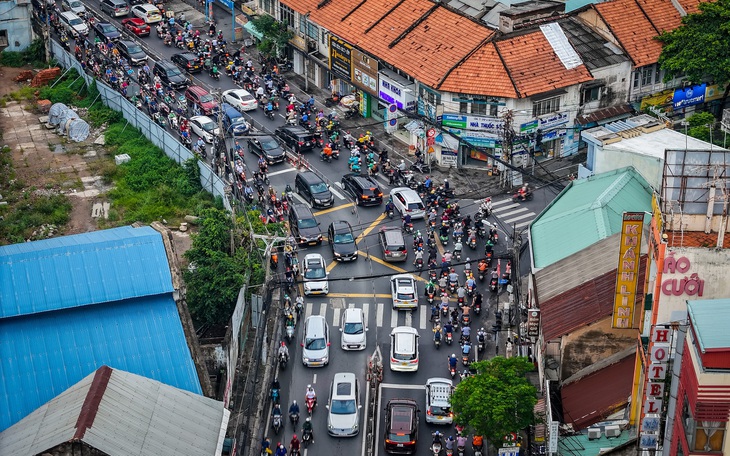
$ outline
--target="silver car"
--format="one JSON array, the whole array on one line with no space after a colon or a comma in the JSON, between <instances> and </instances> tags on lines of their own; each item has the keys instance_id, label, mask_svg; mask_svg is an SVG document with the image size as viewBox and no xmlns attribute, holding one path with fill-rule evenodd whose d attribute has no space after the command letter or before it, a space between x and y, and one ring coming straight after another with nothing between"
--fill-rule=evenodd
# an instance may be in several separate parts
<instances>
[{"instance_id":1,"label":"silver car","mask_svg":"<svg viewBox=\"0 0 730 456\"><path fill-rule=\"evenodd\" d=\"M329 397L329 402L327 406L328 411L327 428L330 435L336 437L351 437L359 434L359 419L361 406L359 400L359 383L354 373L336 373L333 379Z\"/></svg>"},{"instance_id":2,"label":"silver car","mask_svg":"<svg viewBox=\"0 0 730 456\"><path fill-rule=\"evenodd\" d=\"M391 190L390 195L396 208L400 213L403 216L410 214L412 219L424 218L425 214L425 206L421 198L416 191L407 187L398 187Z\"/></svg>"},{"instance_id":3,"label":"silver car","mask_svg":"<svg viewBox=\"0 0 730 456\"><path fill-rule=\"evenodd\" d=\"M364 350L366 347L366 334L367 328L364 321L364 314L361 308L347 308L343 314L342 321L342 325L340 329L342 333L341 340L341 348L344 350Z\"/></svg>"}]
</instances>

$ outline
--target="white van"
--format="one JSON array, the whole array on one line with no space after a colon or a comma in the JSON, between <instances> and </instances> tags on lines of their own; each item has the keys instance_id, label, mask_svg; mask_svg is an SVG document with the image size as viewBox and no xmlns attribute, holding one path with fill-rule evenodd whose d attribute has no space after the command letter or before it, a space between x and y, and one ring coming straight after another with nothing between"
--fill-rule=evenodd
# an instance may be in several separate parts
<instances>
[{"instance_id":1,"label":"white van","mask_svg":"<svg viewBox=\"0 0 730 456\"><path fill-rule=\"evenodd\" d=\"M419 354L418 343L419 335L416 329L406 326L400 326L393 329L391 333L390 364L391 371L408 372L414 372L418 370L419 360Z\"/></svg>"}]
</instances>

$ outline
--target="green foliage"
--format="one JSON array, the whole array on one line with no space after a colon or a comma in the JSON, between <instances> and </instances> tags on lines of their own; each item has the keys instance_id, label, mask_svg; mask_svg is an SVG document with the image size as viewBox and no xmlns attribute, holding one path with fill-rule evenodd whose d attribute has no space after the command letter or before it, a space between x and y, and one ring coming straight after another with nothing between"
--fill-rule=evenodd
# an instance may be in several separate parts
<instances>
[{"instance_id":1,"label":"green foliage","mask_svg":"<svg viewBox=\"0 0 730 456\"><path fill-rule=\"evenodd\" d=\"M709 77L713 82L723 87L730 82L730 25L730 0L718 0L713 2L704 2L699 4L700 13L690 14L682 18L682 25L676 29L664 33L657 38L664 44L659 60L660 67L665 70L665 81L669 80L676 75L685 74L690 81L697 83L702 81Z\"/></svg>"},{"instance_id":2,"label":"green foliage","mask_svg":"<svg viewBox=\"0 0 730 456\"><path fill-rule=\"evenodd\" d=\"M240 288L243 284L244 277L240 259L231 257L224 252L213 250L202 250L192 249L184 254L188 257L195 256L194 269L185 271L183 275L187 286L186 298L192 317L197 321L210 324L219 323L223 324L229 319L233 311Z\"/></svg>"},{"instance_id":3,"label":"green foliage","mask_svg":"<svg viewBox=\"0 0 730 456\"><path fill-rule=\"evenodd\" d=\"M287 27L287 24L277 21L272 17L268 15L261 15L251 20L255 28L263 34L263 39L258 43L257 48L266 58L273 58L279 56L286 47L293 34Z\"/></svg>"},{"instance_id":4,"label":"green foliage","mask_svg":"<svg viewBox=\"0 0 730 456\"><path fill-rule=\"evenodd\" d=\"M536 403L536 390L525 378L526 373L533 370L534 366L524 357L516 357L510 358L496 357L490 360L477 362L471 365L476 369L477 374L462 381L456 387L451 400L456 422L469 428L469 432L484 436L494 445L500 446L504 436L512 432L518 432L534 422L533 408Z\"/></svg>"},{"instance_id":5,"label":"green foliage","mask_svg":"<svg viewBox=\"0 0 730 456\"><path fill-rule=\"evenodd\" d=\"M45 46L43 40L39 38L33 41L28 48L21 52L9 51L3 51L0 55L0 65L11 67L21 67L26 65L39 66L43 66L45 59Z\"/></svg>"},{"instance_id":6,"label":"green foliage","mask_svg":"<svg viewBox=\"0 0 730 456\"><path fill-rule=\"evenodd\" d=\"M707 112L702 112L700 113L695 113L688 117L687 119L690 128L702 126L713 125L715 122L715 118L711 113Z\"/></svg>"},{"instance_id":7,"label":"green foliage","mask_svg":"<svg viewBox=\"0 0 730 456\"><path fill-rule=\"evenodd\" d=\"M688 124L687 135L694 138L708 142L711 142L719 146L723 146L724 135L722 131L716 128L716 122L715 118L711 113L705 112L696 113L688 117L687 120Z\"/></svg>"},{"instance_id":8,"label":"green foliage","mask_svg":"<svg viewBox=\"0 0 730 456\"><path fill-rule=\"evenodd\" d=\"M248 210L245 215L237 217L237 224L247 231L249 226L248 223L250 222L253 233L256 234L276 236L286 236L286 228L284 223L274 223L264 224L261 218L261 212L257 210Z\"/></svg>"}]
</instances>

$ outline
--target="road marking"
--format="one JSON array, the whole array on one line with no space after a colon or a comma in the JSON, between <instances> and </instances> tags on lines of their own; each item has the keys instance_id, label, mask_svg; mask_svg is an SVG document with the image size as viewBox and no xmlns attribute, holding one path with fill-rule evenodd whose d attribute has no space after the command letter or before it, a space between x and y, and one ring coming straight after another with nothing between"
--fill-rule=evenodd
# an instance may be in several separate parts
<instances>
[{"instance_id":1,"label":"road marking","mask_svg":"<svg viewBox=\"0 0 730 456\"><path fill-rule=\"evenodd\" d=\"M330 262L327 267L326 270L328 273L332 271L331 270L340 262L338 262L334 260Z\"/></svg>"},{"instance_id":2,"label":"road marking","mask_svg":"<svg viewBox=\"0 0 730 456\"><path fill-rule=\"evenodd\" d=\"M382 327L383 325L384 308L384 304L382 303L377 303L376 306L376 326L378 327Z\"/></svg>"},{"instance_id":3,"label":"road marking","mask_svg":"<svg viewBox=\"0 0 730 456\"><path fill-rule=\"evenodd\" d=\"M424 282L428 282L427 279L404 269L398 267L381 259L381 258L368 254L362 251L358 251L358 254L364 258L367 258L395 271L402 274L405 273L410 274L415 280ZM389 294L388 297L392 297Z\"/></svg>"},{"instance_id":4,"label":"road marking","mask_svg":"<svg viewBox=\"0 0 730 456\"><path fill-rule=\"evenodd\" d=\"M346 198L339 192L330 186L330 191L337 197L342 200L346 200Z\"/></svg>"},{"instance_id":5,"label":"road marking","mask_svg":"<svg viewBox=\"0 0 730 456\"><path fill-rule=\"evenodd\" d=\"M419 325L420 329L424 329L426 328L427 320L428 306L426 305L421 305L420 308Z\"/></svg>"},{"instance_id":6,"label":"road marking","mask_svg":"<svg viewBox=\"0 0 730 456\"><path fill-rule=\"evenodd\" d=\"M333 317L332 326L335 327L339 327L340 315L341 308L334 308L333 311Z\"/></svg>"},{"instance_id":7,"label":"road marking","mask_svg":"<svg viewBox=\"0 0 730 456\"><path fill-rule=\"evenodd\" d=\"M534 219L528 221L519 223L515 225L515 228L518 229L528 225L534 221Z\"/></svg>"},{"instance_id":8,"label":"road marking","mask_svg":"<svg viewBox=\"0 0 730 456\"><path fill-rule=\"evenodd\" d=\"M435 244L437 248L439 255L443 257L443 255L445 250L440 240L440 236L436 235L434 235Z\"/></svg>"},{"instance_id":9,"label":"road marking","mask_svg":"<svg viewBox=\"0 0 730 456\"><path fill-rule=\"evenodd\" d=\"M296 168L285 168L287 169L282 169L277 171L268 173L268 177L274 176L286 173L297 171Z\"/></svg>"},{"instance_id":10,"label":"road marking","mask_svg":"<svg viewBox=\"0 0 730 456\"><path fill-rule=\"evenodd\" d=\"M385 383L381 383L380 386L381 388L402 389L404 389L425 390L425 385L419 385L401 384Z\"/></svg>"},{"instance_id":11,"label":"road marking","mask_svg":"<svg viewBox=\"0 0 730 456\"><path fill-rule=\"evenodd\" d=\"M391 298L391 294L375 294L369 293L371 294L359 293L329 293L326 297L333 298L374 298L372 297L379 298Z\"/></svg>"},{"instance_id":12,"label":"road marking","mask_svg":"<svg viewBox=\"0 0 730 456\"><path fill-rule=\"evenodd\" d=\"M305 317L308 317L312 315L313 305L313 303L309 302L310 303L306 303Z\"/></svg>"},{"instance_id":13,"label":"road marking","mask_svg":"<svg viewBox=\"0 0 730 456\"><path fill-rule=\"evenodd\" d=\"M492 203L493 208L495 206L496 206L510 202L512 202L512 200L510 199L502 199L504 200L494 201Z\"/></svg>"},{"instance_id":14,"label":"road marking","mask_svg":"<svg viewBox=\"0 0 730 456\"><path fill-rule=\"evenodd\" d=\"M317 373L313 374L313 377L312 384L316 384L317 382L317 374L315 374Z\"/></svg>"},{"instance_id":15,"label":"road marking","mask_svg":"<svg viewBox=\"0 0 730 456\"><path fill-rule=\"evenodd\" d=\"M341 181L335 181L334 184L335 185L341 189L343 189L343 187Z\"/></svg>"},{"instance_id":16,"label":"road marking","mask_svg":"<svg viewBox=\"0 0 730 456\"><path fill-rule=\"evenodd\" d=\"M407 311L405 315L405 326L412 327L412 315L413 311Z\"/></svg>"},{"instance_id":17,"label":"road marking","mask_svg":"<svg viewBox=\"0 0 730 456\"><path fill-rule=\"evenodd\" d=\"M355 204L351 202L338 206L334 206L328 209L326 209L316 212L313 213L313 215L318 216L326 214L332 212L351 207Z\"/></svg>"},{"instance_id":18,"label":"road marking","mask_svg":"<svg viewBox=\"0 0 730 456\"><path fill-rule=\"evenodd\" d=\"M309 203L303 199L300 195L295 192L292 192L292 196L301 203L306 205L309 206Z\"/></svg>"},{"instance_id":19,"label":"road marking","mask_svg":"<svg viewBox=\"0 0 730 456\"><path fill-rule=\"evenodd\" d=\"M515 217L514 217L508 220L503 220L503 223L508 224L509 224L518 220L524 219L528 217L533 217L536 215L532 212Z\"/></svg>"},{"instance_id":20,"label":"road marking","mask_svg":"<svg viewBox=\"0 0 730 456\"><path fill-rule=\"evenodd\" d=\"M376 227L379 225L386 216L386 214L382 214L365 229L362 232L356 239L357 244L358 243L366 236Z\"/></svg>"},{"instance_id":21,"label":"road marking","mask_svg":"<svg viewBox=\"0 0 730 456\"><path fill-rule=\"evenodd\" d=\"M322 316L326 316L327 306L325 303L321 303L320 302L318 315Z\"/></svg>"},{"instance_id":22,"label":"road marking","mask_svg":"<svg viewBox=\"0 0 730 456\"><path fill-rule=\"evenodd\" d=\"M391 316L390 326L393 327L399 326L398 325L398 317L399 311L395 310L397 309L392 309Z\"/></svg>"},{"instance_id":23,"label":"road marking","mask_svg":"<svg viewBox=\"0 0 730 456\"><path fill-rule=\"evenodd\" d=\"M364 320L367 327L367 323L369 320L369 303L363 303L363 314Z\"/></svg>"},{"instance_id":24,"label":"road marking","mask_svg":"<svg viewBox=\"0 0 730 456\"><path fill-rule=\"evenodd\" d=\"M528 209L524 207L523 207L518 208L518 209L504 213L500 212L494 212L501 218L507 217L509 216L527 211L528 211Z\"/></svg>"}]
</instances>

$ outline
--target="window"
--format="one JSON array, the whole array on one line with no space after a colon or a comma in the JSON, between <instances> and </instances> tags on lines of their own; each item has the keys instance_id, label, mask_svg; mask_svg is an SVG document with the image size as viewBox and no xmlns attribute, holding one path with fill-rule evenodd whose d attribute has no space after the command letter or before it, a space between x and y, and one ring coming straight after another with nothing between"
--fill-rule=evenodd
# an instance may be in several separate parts
<instances>
[{"instance_id":1,"label":"window","mask_svg":"<svg viewBox=\"0 0 730 456\"><path fill-rule=\"evenodd\" d=\"M581 104L589 103L590 102L599 100L600 96L600 92L601 86L597 87L592 87L584 89L581 94Z\"/></svg>"},{"instance_id":2,"label":"window","mask_svg":"<svg viewBox=\"0 0 730 456\"><path fill-rule=\"evenodd\" d=\"M648 65L650 66L646 66L641 69L641 85L643 86L652 84L653 66L654 65Z\"/></svg>"},{"instance_id":3,"label":"window","mask_svg":"<svg viewBox=\"0 0 730 456\"><path fill-rule=\"evenodd\" d=\"M441 103L441 94L431 91L427 89L423 86L419 86L419 95L421 99L428 103L432 105L437 105Z\"/></svg>"},{"instance_id":4,"label":"window","mask_svg":"<svg viewBox=\"0 0 730 456\"><path fill-rule=\"evenodd\" d=\"M662 70L661 70L657 67L655 74L655 84L657 84L661 83L662 79L661 74L662 76Z\"/></svg>"},{"instance_id":5,"label":"window","mask_svg":"<svg viewBox=\"0 0 730 456\"><path fill-rule=\"evenodd\" d=\"M489 107L489 116L493 117L497 117L498 115L498 110L499 106L496 104L490 104Z\"/></svg>"},{"instance_id":6,"label":"window","mask_svg":"<svg viewBox=\"0 0 730 456\"><path fill-rule=\"evenodd\" d=\"M559 111L560 107L560 96L551 98L550 98L533 103L533 117L537 117Z\"/></svg>"},{"instance_id":7,"label":"window","mask_svg":"<svg viewBox=\"0 0 730 456\"><path fill-rule=\"evenodd\" d=\"M640 78L640 74L639 70L636 70L634 73L634 77L633 86L634 88L638 88L639 86Z\"/></svg>"},{"instance_id":8,"label":"window","mask_svg":"<svg viewBox=\"0 0 730 456\"><path fill-rule=\"evenodd\" d=\"M690 450L690 452L722 452L726 427L727 423L718 421L695 421L688 406L688 398L685 396L682 412L682 416L685 432Z\"/></svg>"},{"instance_id":9,"label":"window","mask_svg":"<svg viewBox=\"0 0 730 456\"><path fill-rule=\"evenodd\" d=\"M473 114L482 115L486 115L487 113L487 104L483 102L476 102L476 101L471 104L471 113Z\"/></svg>"},{"instance_id":10,"label":"window","mask_svg":"<svg viewBox=\"0 0 730 456\"><path fill-rule=\"evenodd\" d=\"M286 5L280 3L280 21L284 23L289 27L294 27L295 23L294 18L294 11Z\"/></svg>"},{"instance_id":11,"label":"window","mask_svg":"<svg viewBox=\"0 0 730 456\"><path fill-rule=\"evenodd\" d=\"M271 15L273 15L273 1L271 0L260 0L260 7L266 12Z\"/></svg>"},{"instance_id":12,"label":"window","mask_svg":"<svg viewBox=\"0 0 730 456\"><path fill-rule=\"evenodd\" d=\"M9 43L8 42L8 34L7 30L0 30L0 50L4 49L4 48L8 47Z\"/></svg>"},{"instance_id":13,"label":"window","mask_svg":"<svg viewBox=\"0 0 730 456\"><path fill-rule=\"evenodd\" d=\"M326 46L327 44L328 46L328 39L329 35L326 31L325 29L321 29L321 44Z\"/></svg>"},{"instance_id":14,"label":"window","mask_svg":"<svg viewBox=\"0 0 730 456\"><path fill-rule=\"evenodd\" d=\"M312 23L308 21L307 22L307 26L306 35L310 38L316 41L319 37L319 27Z\"/></svg>"},{"instance_id":15,"label":"window","mask_svg":"<svg viewBox=\"0 0 730 456\"><path fill-rule=\"evenodd\" d=\"M468 113L468 109L469 103L463 101L459 103L459 112L462 113Z\"/></svg>"}]
</instances>

